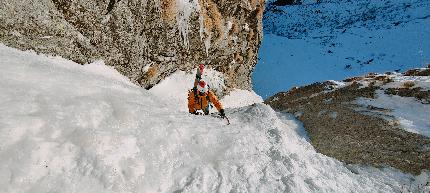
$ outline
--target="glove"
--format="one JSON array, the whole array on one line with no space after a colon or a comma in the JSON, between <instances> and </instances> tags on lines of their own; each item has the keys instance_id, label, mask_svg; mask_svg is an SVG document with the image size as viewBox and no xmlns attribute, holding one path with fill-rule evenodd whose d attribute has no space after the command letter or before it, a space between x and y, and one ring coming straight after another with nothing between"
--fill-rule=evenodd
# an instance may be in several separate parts
<instances>
[{"instance_id":1,"label":"glove","mask_svg":"<svg viewBox=\"0 0 430 193\"><path fill-rule=\"evenodd\" d=\"M224 109L221 109L220 111L220 115L223 119L225 117L225 113Z\"/></svg>"},{"instance_id":2,"label":"glove","mask_svg":"<svg viewBox=\"0 0 430 193\"><path fill-rule=\"evenodd\" d=\"M194 111L196 112L188 112L191 114L198 115L202 115L202 112L198 111Z\"/></svg>"}]
</instances>

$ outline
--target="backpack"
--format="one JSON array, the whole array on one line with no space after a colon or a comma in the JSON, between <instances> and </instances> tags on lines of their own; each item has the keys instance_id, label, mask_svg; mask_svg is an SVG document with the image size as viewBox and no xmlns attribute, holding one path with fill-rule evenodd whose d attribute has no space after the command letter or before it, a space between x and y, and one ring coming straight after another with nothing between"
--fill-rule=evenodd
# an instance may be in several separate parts
<instances>
[{"instance_id":1,"label":"backpack","mask_svg":"<svg viewBox=\"0 0 430 193\"><path fill-rule=\"evenodd\" d=\"M194 95L195 99L199 99L198 98L197 88L195 87L194 87L190 90L192 90L193 93L194 91ZM208 102L208 106L210 108L208 109L213 108L213 107L212 103L208 95L206 95L206 98ZM209 85L206 86L208 86L208 93L210 89Z\"/></svg>"}]
</instances>

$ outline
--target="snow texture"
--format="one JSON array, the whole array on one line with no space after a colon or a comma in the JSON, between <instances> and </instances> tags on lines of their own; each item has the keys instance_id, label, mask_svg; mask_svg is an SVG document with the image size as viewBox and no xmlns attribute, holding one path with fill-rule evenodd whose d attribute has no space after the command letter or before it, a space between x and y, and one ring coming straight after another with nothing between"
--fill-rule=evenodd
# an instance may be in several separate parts
<instances>
[{"instance_id":1,"label":"snow texture","mask_svg":"<svg viewBox=\"0 0 430 193\"><path fill-rule=\"evenodd\" d=\"M357 99L356 103L360 105L366 106L370 105L376 107L390 110L391 111L387 114L395 117L394 118L400 123L400 127L410 132L420 134L426 136L430 138L430 121L429 117L430 113L430 106L427 104L423 104L414 97L403 97L395 95L388 95L383 92L385 91L377 90L377 95L376 99L362 98Z\"/></svg>"},{"instance_id":2,"label":"snow texture","mask_svg":"<svg viewBox=\"0 0 430 193\"><path fill-rule=\"evenodd\" d=\"M330 79L341 80L348 77L366 74L370 72L403 71L413 68L427 66L430 62L430 45L428 41L430 37L430 2L426 0L407 0L385 1L358 0L354 1L342 0L321 0L321 4L314 1L306 1L302 5L284 6L268 6L264 16L264 37L259 52L259 61L252 75L254 91L265 99L279 92L288 90L295 86L301 86Z\"/></svg>"},{"instance_id":3,"label":"snow texture","mask_svg":"<svg viewBox=\"0 0 430 193\"><path fill-rule=\"evenodd\" d=\"M429 76L402 76L401 74L397 73L394 74L388 77L392 78L390 79L393 81L383 86L384 89L391 88L402 88L406 82L410 82L414 84L412 85L414 86L410 87L411 89L416 88L422 88L419 90L426 91L430 90L430 80Z\"/></svg>"},{"instance_id":4,"label":"snow texture","mask_svg":"<svg viewBox=\"0 0 430 193\"><path fill-rule=\"evenodd\" d=\"M262 103L263 99L253 91L249 91L245 90L236 89L232 91L231 91L229 95L225 96L221 101L225 108L235 108L247 106L258 103Z\"/></svg>"},{"instance_id":5,"label":"snow texture","mask_svg":"<svg viewBox=\"0 0 430 193\"><path fill-rule=\"evenodd\" d=\"M177 109L183 112L188 112L187 99L188 91L192 89L195 77L195 73L193 74L189 74L183 71L177 71L170 76L166 78L158 84L152 88L148 91L157 96L167 104L173 108ZM212 91L219 97L221 92L225 88L223 74L215 70L206 67L202 76L202 80L206 82ZM258 101L259 96L252 92L241 90L236 91L244 94L248 94L250 98L247 102L243 102L241 106L245 106L253 103L254 102L262 102L262 100ZM234 100L235 98L228 97L223 103L230 104L235 104ZM217 110L212 109L211 113ZM223 105L227 108L231 107L227 105L227 106ZM197 69L194 71L197 72ZM231 93L234 94L235 92Z\"/></svg>"},{"instance_id":6,"label":"snow texture","mask_svg":"<svg viewBox=\"0 0 430 193\"><path fill-rule=\"evenodd\" d=\"M56 192L60 193L129 192L331 192L398 192L407 187L411 191L417 191L418 185L428 182L428 172L415 177L389 168L381 169L347 165L316 152L303 135L303 128L290 116L282 116L274 112L269 106L262 104L226 109L231 125L216 117L191 115L165 103L167 95L157 95L132 84L111 68L100 63L83 66L58 58L50 58L29 52L23 52L0 45L0 192L16 193L25 192Z\"/></svg>"}]
</instances>

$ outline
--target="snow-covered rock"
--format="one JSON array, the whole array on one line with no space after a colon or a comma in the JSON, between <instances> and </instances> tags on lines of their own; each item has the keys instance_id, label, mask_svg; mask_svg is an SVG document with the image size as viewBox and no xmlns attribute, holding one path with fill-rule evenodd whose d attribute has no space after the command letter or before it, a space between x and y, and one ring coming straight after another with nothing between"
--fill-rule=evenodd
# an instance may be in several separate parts
<instances>
[{"instance_id":1,"label":"snow-covered rock","mask_svg":"<svg viewBox=\"0 0 430 193\"><path fill-rule=\"evenodd\" d=\"M344 161L348 163L369 164L376 166L382 166L389 165L405 171L417 174L425 170L430 170L430 121L429 117L430 111L430 68L424 68L409 71L403 74L397 73L378 74L372 73L365 76L348 78L343 81L328 81L321 83L316 83L276 94L265 101L276 110L288 112L297 115L298 119L302 121L312 140L313 144L317 150L324 154Z\"/></svg>"}]
</instances>

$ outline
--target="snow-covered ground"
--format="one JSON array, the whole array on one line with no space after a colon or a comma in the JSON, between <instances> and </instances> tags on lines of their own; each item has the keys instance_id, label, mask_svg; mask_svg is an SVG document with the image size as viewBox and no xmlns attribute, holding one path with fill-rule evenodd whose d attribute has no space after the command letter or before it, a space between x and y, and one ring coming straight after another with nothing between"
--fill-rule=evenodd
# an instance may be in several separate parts
<instances>
[{"instance_id":1,"label":"snow-covered ground","mask_svg":"<svg viewBox=\"0 0 430 193\"><path fill-rule=\"evenodd\" d=\"M357 100L357 104L363 105L365 106L369 105L380 108L386 109L392 111L387 114L393 116L399 122L401 127L410 132L417 133L426 136L430 138L430 106L422 104L422 103L413 97L403 97L395 95L391 96L386 94L382 91L377 91L377 98L375 99L361 98Z\"/></svg>"},{"instance_id":2,"label":"snow-covered ground","mask_svg":"<svg viewBox=\"0 0 430 193\"><path fill-rule=\"evenodd\" d=\"M151 88L150 93L158 96L173 108L175 108L183 112L188 112L187 102L187 98L188 92L193 86L195 74L188 74L182 71L177 71L170 76L165 79L158 84ZM220 100L224 108L230 108L241 107L249 105L256 103L262 103L263 99L253 91L249 91L236 89ZM225 87L224 82L222 75L214 70L210 69L205 69L202 78L204 80L207 82L211 89L218 93ZM209 111L215 113L216 109L214 108Z\"/></svg>"},{"instance_id":3,"label":"snow-covered ground","mask_svg":"<svg viewBox=\"0 0 430 193\"><path fill-rule=\"evenodd\" d=\"M354 1L342 0L321 0L320 4L309 0L302 5L269 7L264 16L264 37L259 52L259 61L253 74L253 84L255 92L265 99L279 92L288 90L295 86L302 86L318 81L333 80L341 80L347 77L363 75L369 72L403 71L416 67L424 67L430 63L430 2L426 0L406 0L386 1L358 0Z\"/></svg>"},{"instance_id":4,"label":"snow-covered ground","mask_svg":"<svg viewBox=\"0 0 430 193\"><path fill-rule=\"evenodd\" d=\"M385 109L384 114L388 116L389 120L393 120L393 119L399 123L400 127L410 132L420 134L430 138L430 105L428 99L419 100L413 97L403 97L396 95L392 95L385 93L384 89L393 88L404 88L404 84L411 84L410 89L419 88L423 91L428 91L430 86L430 76L404 76L399 73L388 75L393 82L381 86L382 90L376 90L376 99L364 98L357 98L356 103L365 107L369 105L381 109ZM360 83L364 85L368 85L369 81L363 80ZM376 110L377 113L382 113Z\"/></svg>"},{"instance_id":5,"label":"snow-covered ground","mask_svg":"<svg viewBox=\"0 0 430 193\"><path fill-rule=\"evenodd\" d=\"M164 87L148 91L134 85L111 68L100 62L84 66L59 58L40 56L30 52L23 52L0 45L0 192L14 193L23 192L116 192L324 192L395 192L406 190L416 191L419 185L429 180L429 173L423 173L417 177L388 168L380 169L356 166L348 166L336 160L317 153L309 143L302 127L290 116L275 113L270 107L260 103L242 106L262 99L250 92L238 91L222 100L228 106L226 110L232 125L227 125L223 120L210 116L197 116L188 114L179 106L184 104L186 90L171 91L182 95L167 95L165 90L174 88L172 82L177 82L177 87L188 88L193 76L178 72Z\"/></svg>"}]
</instances>

